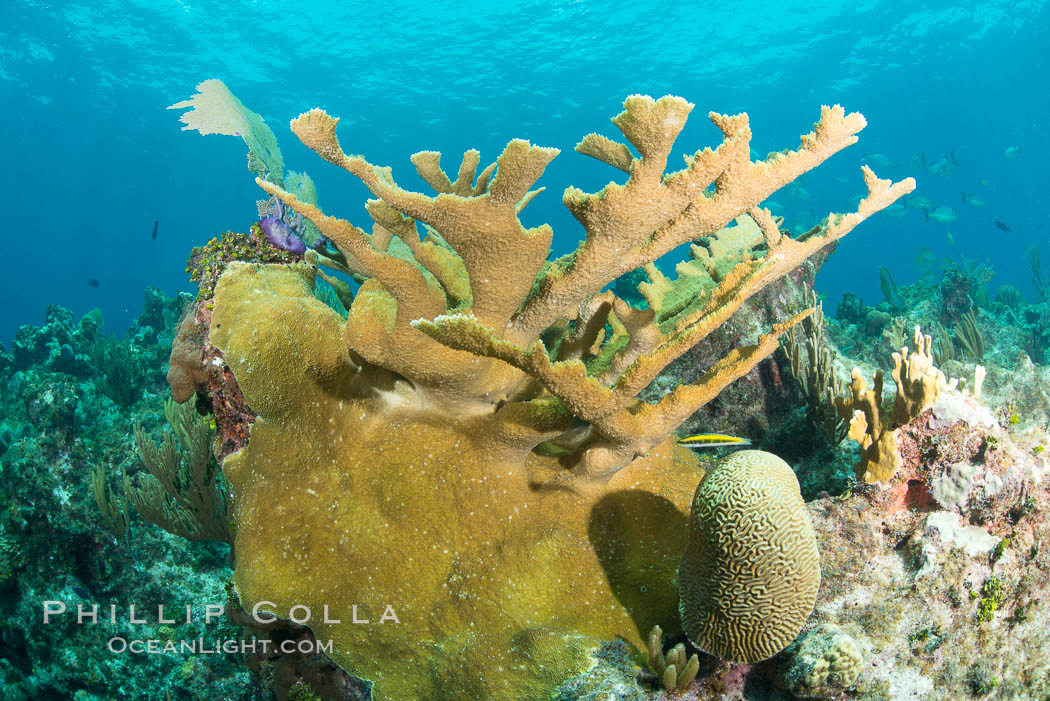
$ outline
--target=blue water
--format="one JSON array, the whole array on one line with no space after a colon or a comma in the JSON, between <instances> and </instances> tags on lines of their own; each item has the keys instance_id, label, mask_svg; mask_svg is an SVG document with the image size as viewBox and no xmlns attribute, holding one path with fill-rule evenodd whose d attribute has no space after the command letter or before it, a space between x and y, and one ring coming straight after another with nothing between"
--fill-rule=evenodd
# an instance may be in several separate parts
<instances>
[{"instance_id":1,"label":"blue water","mask_svg":"<svg viewBox=\"0 0 1050 701\"><path fill-rule=\"evenodd\" d=\"M59 2L0 0L0 189L3 193L0 340L8 341L19 324L42 322L45 305L58 302L80 314L100 306L110 329L123 329L141 310L143 288L192 289L183 272L188 249L229 228L244 231L256 217L255 200L263 198L245 164L245 147L239 139L180 131L179 112L164 108L193 94L198 81L220 77L249 108L261 113L277 134L286 166L313 175L323 209L366 226L365 191L356 181L303 148L287 128L289 119L316 105L339 117L343 148L390 167L403 186L423 187L407 159L415 150L440 149L453 170L463 149L478 147L487 164L511 137L563 149L540 182L549 188L524 213L526 223L550 222L556 230L555 253L571 250L583 232L560 204L560 193L570 183L590 191L623 174L571 150L591 130L618 137L609 121L629 93L679 94L697 105L675 151L684 154L721 141L706 112L749 112L756 154L793 147L818 117L820 105L838 102L869 119L860 142L803 179L806 196L775 196L789 222L849 209L849 198L864 192L859 170L867 154L882 154L892 163L875 168L882 177L916 175L920 194L959 213L955 223L925 222L921 208L896 219L882 214L851 233L817 279L832 305L848 289L873 303L879 300L877 266L887 265L901 285L915 280L915 252L925 245L941 256L987 258L997 279L1033 292L1022 251L1050 234L1046 211L1050 122L1050 14L1044 2L884 2L746 2L728 3L634 2L274 2L166 0ZM954 153L951 176L909 171L908 163L923 151L928 165ZM987 206L964 204L963 192L981 194ZM997 218L1013 230L1006 235L992 224Z\"/></svg>"}]
</instances>

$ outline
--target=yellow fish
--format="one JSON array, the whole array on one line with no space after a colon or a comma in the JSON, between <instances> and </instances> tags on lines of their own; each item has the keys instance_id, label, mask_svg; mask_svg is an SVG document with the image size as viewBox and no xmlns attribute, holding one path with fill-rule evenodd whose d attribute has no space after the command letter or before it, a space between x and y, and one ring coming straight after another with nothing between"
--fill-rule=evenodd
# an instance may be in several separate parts
<instances>
[{"instance_id":1,"label":"yellow fish","mask_svg":"<svg viewBox=\"0 0 1050 701\"><path fill-rule=\"evenodd\" d=\"M677 444L685 447L694 448L703 448L727 446L748 446L752 444L750 439L723 434L710 433L708 434L699 434L685 437L678 440Z\"/></svg>"}]
</instances>

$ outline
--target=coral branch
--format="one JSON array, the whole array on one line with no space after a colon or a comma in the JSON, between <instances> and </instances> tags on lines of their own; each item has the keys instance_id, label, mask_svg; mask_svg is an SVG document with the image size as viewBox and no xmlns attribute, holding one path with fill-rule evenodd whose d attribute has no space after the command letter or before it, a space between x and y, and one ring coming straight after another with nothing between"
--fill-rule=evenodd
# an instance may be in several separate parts
<instances>
[{"instance_id":1,"label":"coral branch","mask_svg":"<svg viewBox=\"0 0 1050 701\"><path fill-rule=\"evenodd\" d=\"M915 418L936 402L941 387L946 386L948 382L943 372L934 366L931 336L922 334L920 327L916 325L913 337L915 351L910 353L908 347L902 347L899 352L892 353L894 365L891 375L897 387L896 397L890 419L892 425L901 426Z\"/></svg>"},{"instance_id":2,"label":"coral branch","mask_svg":"<svg viewBox=\"0 0 1050 701\"><path fill-rule=\"evenodd\" d=\"M629 173L635 159L629 148L625 145L594 133L585 136L575 148L577 152L590 156L607 164Z\"/></svg>"},{"instance_id":3,"label":"coral branch","mask_svg":"<svg viewBox=\"0 0 1050 701\"><path fill-rule=\"evenodd\" d=\"M522 140L511 141L496 162L496 178L489 182L485 171L469 197L449 193L455 190L445 175L438 176L439 155L434 152L424 152L414 157L414 162L422 175L442 194L432 197L404 190L394 183L389 170L372 166L362 158L344 154L335 136L336 120L316 108L292 121L291 129L304 143L324 158L357 176L373 194L394 209L433 228L452 246L462 259L468 275L475 316L485 323L502 327L517 309L529 290L548 252L552 236L549 225L526 230L517 218L520 204L558 150L533 146ZM486 193L473 194L482 184L488 184ZM457 180L456 187L465 192L465 175L463 181Z\"/></svg>"},{"instance_id":4,"label":"coral branch","mask_svg":"<svg viewBox=\"0 0 1050 701\"><path fill-rule=\"evenodd\" d=\"M576 416L590 423L605 439L599 450L603 457L599 460L585 458L576 474L589 479L604 478L635 456L647 453L653 446L667 438L686 418L715 397L728 385L749 371L777 348L779 336L811 314L813 310L807 309L760 337L758 344L735 349L711 368L698 383L680 386L654 405L639 403L633 398L669 360L677 356L671 349L682 343L691 348L690 334L680 334L649 355L641 356L609 386L588 374L585 364L578 359L552 362L542 342L537 340L526 349L496 336L493 331L467 315L445 315L431 321L419 320L413 323L416 328L451 347L502 360L536 378Z\"/></svg>"},{"instance_id":5,"label":"coral branch","mask_svg":"<svg viewBox=\"0 0 1050 701\"><path fill-rule=\"evenodd\" d=\"M572 316L571 310L590 294L630 270L649 263L679 245L716 232L743 211L758 204L776 190L857 140L855 134L866 125L861 114L846 114L841 107L824 107L814 131L803 137L800 150L773 154L764 161L753 163L749 157L750 130L747 115L709 115L726 137L716 150L704 150L687 159L688 168L664 176L663 165L692 105L680 98L664 97L657 101L633 95L625 101L625 110L613 121L643 155L629 165L630 179L622 186L612 183L593 196L569 187L564 196L565 204L587 230L586 240L572 258L571 265L555 269L541 279L539 293L528 299L513 321L521 340L529 340L560 316ZM865 168L864 175L870 191L856 214L830 217L821 246L842 237L858 222L915 188L912 178L892 185ZM622 169L627 158L614 142L593 137L580 142L581 151ZM805 251L794 250L796 263L820 246ZM763 232L773 246L783 243L767 229ZM704 192L713 182L714 193Z\"/></svg>"},{"instance_id":6,"label":"coral branch","mask_svg":"<svg viewBox=\"0 0 1050 701\"><path fill-rule=\"evenodd\" d=\"M806 310L786 322L776 325L770 333L761 335L756 345L737 348L714 365L697 383L679 386L655 404L638 402L611 415L595 420L594 427L604 439L586 453L573 471L575 478L582 481L605 481L631 459L648 453L653 447L669 437L674 430L691 415L714 398L727 386L747 373L778 348L778 337L808 316L813 310Z\"/></svg>"},{"instance_id":7,"label":"coral branch","mask_svg":"<svg viewBox=\"0 0 1050 701\"><path fill-rule=\"evenodd\" d=\"M344 220L323 214L316 206L301 201L292 194L262 179L257 179L257 184L270 194L275 196L316 225L350 261L356 261L359 269L369 277L377 280L397 301L398 325L405 329L413 318L438 314L444 310L444 296L427 283L419 268L400 258L387 254L385 244L389 242L390 232L379 222L379 235L370 238L364 231ZM399 230L390 220L386 218L387 223ZM375 209L377 217L381 210Z\"/></svg>"}]
</instances>

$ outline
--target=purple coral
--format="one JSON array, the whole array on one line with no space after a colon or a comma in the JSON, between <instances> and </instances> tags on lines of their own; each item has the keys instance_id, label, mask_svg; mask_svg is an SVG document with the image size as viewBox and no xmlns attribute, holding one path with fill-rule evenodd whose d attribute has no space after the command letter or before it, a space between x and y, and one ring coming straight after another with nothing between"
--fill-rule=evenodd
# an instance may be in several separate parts
<instances>
[{"instance_id":1,"label":"purple coral","mask_svg":"<svg viewBox=\"0 0 1050 701\"><path fill-rule=\"evenodd\" d=\"M291 227L287 223L277 216L268 216L259 221L259 225L271 243L278 247L293 253L301 254L305 253L306 246L302 239L292 231Z\"/></svg>"}]
</instances>

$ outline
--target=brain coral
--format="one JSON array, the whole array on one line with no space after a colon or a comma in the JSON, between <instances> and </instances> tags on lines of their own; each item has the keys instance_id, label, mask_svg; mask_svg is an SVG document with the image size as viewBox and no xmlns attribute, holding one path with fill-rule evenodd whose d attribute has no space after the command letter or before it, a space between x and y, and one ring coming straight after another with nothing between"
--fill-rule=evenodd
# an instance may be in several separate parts
<instances>
[{"instance_id":1,"label":"brain coral","mask_svg":"<svg viewBox=\"0 0 1050 701\"><path fill-rule=\"evenodd\" d=\"M795 638L813 608L820 581L820 564L816 538L793 471L784 461L769 452L739 451L719 461L698 485L692 506L689 543L679 569L680 611L684 630L692 642L705 651L733 662L754 662L775 655Z\"/></svg>"}]
</instances>

